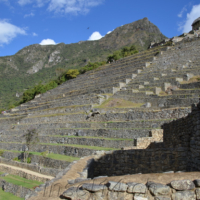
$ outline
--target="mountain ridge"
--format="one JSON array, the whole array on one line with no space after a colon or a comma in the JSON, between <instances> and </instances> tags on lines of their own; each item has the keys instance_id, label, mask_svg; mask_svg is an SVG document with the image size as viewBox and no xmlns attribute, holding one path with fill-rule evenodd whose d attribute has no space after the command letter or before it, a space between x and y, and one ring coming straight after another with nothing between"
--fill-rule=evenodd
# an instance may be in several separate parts
<instances>
[{"instance_id":1,"label":"mountain ridge","mask_svg":"<svg viewBox=\"0 0 200 200\"><path fill-rule=\"evenodd\" d=\"M143 19L118 27L109 34L99 40L93 41L80 41L77 43L68 44L60 43L56 45L47 45L43 46L38 44L34 44L23 48L15 54L11 56L0 57L0 108L8 108L8 105L19 100L16 94L23 93L24 89L32 87L41 81L46 82L56 77L56 69L58 68L71 69L83 67L89 62L93 62L105 60L109 54L113 53L113 51L118 50L125 46L136 45L139 51L146 50L152 41L159 41L166 38L154 24L150 22L147 18L143 18Z\"/></svg>"}]
</instances>

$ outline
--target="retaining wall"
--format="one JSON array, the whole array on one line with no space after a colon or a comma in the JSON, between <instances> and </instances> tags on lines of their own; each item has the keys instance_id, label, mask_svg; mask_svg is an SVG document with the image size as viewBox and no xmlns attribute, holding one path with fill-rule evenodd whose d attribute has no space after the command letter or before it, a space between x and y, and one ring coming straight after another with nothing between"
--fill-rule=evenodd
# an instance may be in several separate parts
<instances>
[{"instance_id":1,"label":"retaining wall","mask_svg":"<svg viewBox=\"0 0 200 200\"><path fill-rule=\"evenodd\" d=\"M199 148L200 140L200 102L196 105L192 105L192 112L185 117L181 119L164 124L162 127L164 131L164 139L162 143L153 143L148 146L147 149L141 150L135 150L115 151L112 153L107 153L99 159L96 160L94 166L94 176L109 175L107 176L141 173L153 173L171 171L185 171L200 170L200 146Z\"/></svg>"}]
</instances>

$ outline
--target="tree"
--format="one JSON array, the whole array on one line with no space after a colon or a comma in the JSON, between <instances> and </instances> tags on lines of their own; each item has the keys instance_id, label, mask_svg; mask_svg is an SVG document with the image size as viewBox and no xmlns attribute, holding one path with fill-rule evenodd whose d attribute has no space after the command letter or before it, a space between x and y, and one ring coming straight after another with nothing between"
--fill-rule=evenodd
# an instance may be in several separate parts
<instances>
[{"instance_id":1,"label":"tree","mask_svg":"<svg viewBox=\"0 0 200 200\"><path fill-rule=\"evenodd\" d=\"M25 144L27 145L24 145L22 150L24 151L24 162L26 161L27 163L27 159L29 155L31 147L37 144L39 141L38 132L37 134L36 129L32 128L31 128L29 129L28 129L26 134L23 135L23 136L25 139Z\"/></svg>"}]
</instances>

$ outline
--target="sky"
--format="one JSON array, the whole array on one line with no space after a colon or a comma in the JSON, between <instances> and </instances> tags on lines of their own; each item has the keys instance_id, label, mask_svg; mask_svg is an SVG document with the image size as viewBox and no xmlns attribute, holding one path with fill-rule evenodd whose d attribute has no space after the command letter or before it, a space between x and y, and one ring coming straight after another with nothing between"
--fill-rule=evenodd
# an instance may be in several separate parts
<instances>
[{"instance_id":1,"label":"sky","mask_svg":"<svg viewBox=\"0 0 200 200\"><path fill-rule=\"evenodd\" d=\"M34 44L46 45L53 44L57 44L62 42L66 44L75 43L80 41L93 40L98 40L118 27L146 17L159 28L164 35L170 38L170 37L177 36L184 32L189 32L193 21L200 16L200 0L170 0L166 1L156 0L142 0L138 1L134 0L0 0L0 56L13 55L26 46Z\"/></svg>"}]
</instances>

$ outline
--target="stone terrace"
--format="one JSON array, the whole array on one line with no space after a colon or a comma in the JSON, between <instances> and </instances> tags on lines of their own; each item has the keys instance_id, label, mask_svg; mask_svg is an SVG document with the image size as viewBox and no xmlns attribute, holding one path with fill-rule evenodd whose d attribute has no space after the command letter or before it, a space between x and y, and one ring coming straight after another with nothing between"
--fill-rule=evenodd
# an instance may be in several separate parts
<instances>
[{"instance_id":1,"label":"stone terrace","mask_svg":"<svg viewBox=\"0 0 200 200\"><path fill-rule=\"evenodd\" d=\"M162 135L159 131L164 124L185 116L191 111L190 104L199 102L199 89L200 61L198 54L200 47L200 39L194 39L190 41L183 41L172 47L157 47L134 55L120 60L118 62L103 66L95 70L91 71L79 76L75 79L68 81L60 86L39 96L33 100L13 109L5 115L0 115L0 149L4 150L1 161L3 163L13 165L12 159L17 157L23 161L22 149L26 148L23 136L30 128L35 129L39 135L39 143L30 149L31 153L31 164L20 163L24 168L28 168L34 170L42 174L54 176L63 169L71 162L85 156L89 156L103 150L108 151L129 148L142 148L144 140L140 138L146 138L146 142L161 142L163 138L154 133L157 131ZM48 157L43 157L41 153L48 150L49 154ZM37 166L41 167L39 171Z\"/></svg>"}]
</instances>

